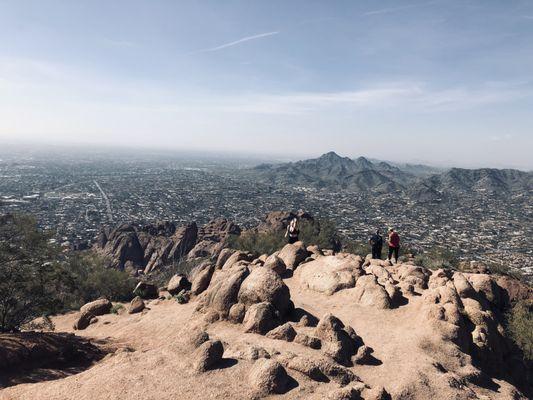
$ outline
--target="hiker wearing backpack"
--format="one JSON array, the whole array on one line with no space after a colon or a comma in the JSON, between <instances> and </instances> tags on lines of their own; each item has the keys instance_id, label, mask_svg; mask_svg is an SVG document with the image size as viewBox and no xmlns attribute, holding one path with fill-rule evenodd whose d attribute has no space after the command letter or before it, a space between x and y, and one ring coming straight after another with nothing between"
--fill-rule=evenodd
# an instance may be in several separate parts
<instances>
[{"instance_id":1,"label":"hiker wearing backpack","mask_svg":"<svg viewBox=\"0 0 533 400\"><path fill-rule=\"evenodd\" d=\"M383 239L381 235L380 236L380 231L378 228L375 233L370 237L369 242L371 246L372 255L372 259L381 259L382 250L383 244Z\"/></svg>"},{"instance_id":2,"label":"hiker wearing backpack","mask_svg":"<svg viewBox=\"0 0 533 400\"><path fill-rule=\"evenodd\" d=\"M400 243L400 238L398 234L393 228L389 228L388 233L388 241L387 239L388 247L388 256L387 260L392 261L391 257L394 255L394 263L398 262L399 251Z\"/></svg>"}]
</instances>

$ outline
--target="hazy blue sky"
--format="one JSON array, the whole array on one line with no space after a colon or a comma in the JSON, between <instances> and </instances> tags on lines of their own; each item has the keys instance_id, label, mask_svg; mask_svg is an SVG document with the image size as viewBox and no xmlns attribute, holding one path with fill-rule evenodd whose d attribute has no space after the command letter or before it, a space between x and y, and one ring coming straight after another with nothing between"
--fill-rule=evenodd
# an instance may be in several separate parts
<instances>
[{"instance_id":1,"label":"hazy blue sky","mask_svg":"<svg viewBox=\"0 0 533 400\"><path fill-rule=\"evenodd\" d=\"M476 165L533 167L533 0L426 1L243 1L71 0L0 0L0 141L29 140L44 142L96 143L302 155L315 155L331 150L350 156L364 155L383 159Z\"/></svg>"}]
</instances>

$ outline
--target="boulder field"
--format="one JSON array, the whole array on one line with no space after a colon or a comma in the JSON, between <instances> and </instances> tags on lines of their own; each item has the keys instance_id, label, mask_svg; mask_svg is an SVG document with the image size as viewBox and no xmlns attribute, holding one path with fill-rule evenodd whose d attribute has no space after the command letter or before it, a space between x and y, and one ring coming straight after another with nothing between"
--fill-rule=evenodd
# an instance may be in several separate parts
<instances>
[{"instance_id":1,"label":"boulder field","mask_svg":"<svg viewBox=\"0 0 533 400\"><path fill-rule=\"evenodd\" d=\"M141 290L131 304L115 314L110 314L111 304L103 298L88 304L79 311L52 318L56 332L72 333L96 345L105 346L107 355L82 372L52 380L43 380L0 389L0 400L31 399L189 399L347 399L382 400L435 399L527 399L531 394L531 372L521 360L503 328L503 312L514 300L533 298L530 288L507 277L440 269L432 271L416 265L411 261L396 264L348 254L326 251L296 243L285 247L275 254L257 257L249 253L225 249L210 261L199 265L187 276L176 275L166 288L181 295L179 302L166 291L153 300Z\"/></svg>"}]
</instances>

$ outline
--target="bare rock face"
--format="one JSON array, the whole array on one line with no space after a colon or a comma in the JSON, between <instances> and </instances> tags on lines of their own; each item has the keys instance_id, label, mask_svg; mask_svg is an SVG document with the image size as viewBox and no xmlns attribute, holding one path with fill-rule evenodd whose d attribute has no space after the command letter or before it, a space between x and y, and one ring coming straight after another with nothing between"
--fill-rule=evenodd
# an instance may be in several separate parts
<instances>
[{"instance_id":1,"label":"bare rock face","mask_svg":"<svg viewBox=\"0 0 533 400\"><path fill-rule=\"evenodd\" d=\"M243 281L238 294L238 302L248 306L256 303L267 302L271 303L281 316L285 316L289 310L290 304L290 293L288 288L278 274L272 270L264 267L260 267L253 270L247 278Z\"/></svg>"},{"instance_id":2,"label":"bare rock face","mask_svg":"<svg viewBox=\"0 0 533 400\"><path fill-rule=\"evenodd\" d=\"M249 274L249 269L245 266L234 266L236 267L224 270L217 270L214 274L210 284L207 290L200 295L198 309L203 310L211 309L219 313L223 318L227 317L232 306L238 302L238 296L241 285L245 279Z\"/></svg>"},{"instance_id":3,"label":"bare rock face","mask_svg":"<svg viewBox=\"0 0 533 400\"><path fill-rule=\"evenodd\" d=\"M108 299L102 298L86 304L79 309L81 313L87 312L93 314L91 315L97 316L107 314L111 311L112 304Z\"/></svg>"},{"instance_id":4,"label":"bare rock face","mask_svg":"<svg viewBox=\"0 0 533 400\"><path fill-rule=\"evenodd\" d=\"M218 257L215 265L216 269L221 269L226 262L229 258L235 251L235 250L228 248L224 248L220 253Z\"/></svg>"},{"instance_id":5,"label":"bare rock face","mask_svg":"<svg viewBox=\"0 0 533 400\"><path fill-rule=\"evenodd\" d=\"M359 277L356 283L355 289L353 291L353 297L356 302L362 305L374 307L380 309L387 309L391 308L391 300L385 288L378 283L376 277L371 274L369 275L364 275Z\"/></svg>"},{"instance_id":6,"label":"bare rock face","mask_svg":"<svg viewBox=\"0 0 533 400\"><path fill-rule=\"evenodd\" d=\"M168 257L168 262L173 262L178 261L186 256L192 249L194 247L197 240L198 232L198 228L196 223L191 223L177 229L171 239L173 244L169 252Z\"/></svg>"},{"instance_id":7,"label":"bare rock face","mask_svg":"<svg viewBox=\"0 0 533 400\"><path fill-rule=\"evenodd\" d=\"M298 265L302 262L308 257L308 253L305 247L302 242L297 242L293 244L286 244L279 253L278 256L284 263L288 269L295 270Z\"/></svg>"},{"instance_id":8,"label":"bare rock face","mask_svg":"<svg viewBox=\"0 0 533 400\"><path fill-rule=\"evenodd\" d=\"M145 308L146 307L144 301L138 296L131 301L131 302L129 306L128 313L131 314L142 312Z\"/></svg>"},{"instance_id":9,"label":"bare rock face","mask_svg":"<svg viewBox=\"0 0 533 400\"><path fill-rule=\"evenodd\" d=\"M74 330L83 330L87 328L91 323L92 320L96 318L93 314L87 311L85 311L80 313L78 317L73 326Z\"/></svg>"},{"instance_id":10,"label":"bare rock face","mask_svg":"<svg viewBox=\"0 0 533 400\"><path fill-rule=\"evenodd\" d=\"M428 288L427 284L431 273L425 268L407 264L402 264L404 265L399 266L397 270L398 276L400 281L410 284L416 289L420 291L424 290Z\"/></svg>"},{"instance_id":11,"label":"bare rock face","mask_svg":"<svg viewBox=\"0 0 533 400\"><path fill-rule=\"evenodd\" d=\"M193 274L191 271L191 282L192 280L191 289L191 293L194 295L198 295L203 292L208 288L215 270L215 266L209 263L205 263L197 267Z\"/></svg>"},{"instance_id":12,"label":"bare rock face","mask_svg":"<svg viewBox=\"0 0 533 400\"><path fill-rule=\"evenodd\" d=\"M268 359L260 359L255 362L250 371L249 376L249 382L254 391L257 395L264 396L271 394L281 394L285 392L287 388L289 380L286 370L283 367L279 362Z\"/></svg>"},{"instance_id":13,"label":"bare rock face","mask_svg":"<svg viewBox=\"0 0 533 400\"><path fill-rule=\"evenodd\" d=\"M295 272L295 276L303 287L322 293L331 295L340 290L354 287L359 276L363 274L360 266L362 261L359 256L349 255L342 256L324 256L300 266Z\"/></svg>"},{"instance_id":14,"label":"bare rock face","mask_svg":"<svg viewBox=\"0 0 533 400\"><path fill-rule=\"evenodd\" d=\"M252 260L253 259L253 255L249 254L249 253L241 251L234 251L226 260L222 266L221 268L224 270L231 269L233 266L242 261L246 261L248 262Z\"/></svg>"},{"instance_id":15,"label":"bare rock face","mask_svg":"<svg viewBox=\"0 0 533 400\"><path fill-rule=\"evenodd\" d=\"M331 314L326 314L319 322L315 330L315 335L322 340L322 348L324 352L342 365L351 365L351 358L357 353L358 345L353 329L346 329L343 323L337 318Z\"/></svg>"},{"instance_id":16,"label":"bare rock face","mask_svg":"<svg viewBox=\"0 0 533 400\"><path fill-rule=\"evenodd\" d=\"M128 224L123 224L112 230L105 229L101 232L97 244L97 248L100 252L111 260L111 266L115 268L123 270L127 261L131 261L135 265L141 266L144 265L144 252L134 227Z\"/></svg>"},{"instance_id":17,"label":"bare rock face","mask_svg":"<svg viewBox=\"0 0 533 400\"><path fill-rule=\"evenodd\" d=\"M264 302L253 304L248 307L243 322L244 331L261 334L263 335L279 325L279 316L271 303Z\"/></svg>"},{"instance_id":18,"label":"bare rock face","mask_svg":"<svg viewBox=\"0 0 533 400\"><path fill-rule=\"evenodd\" d=\"M330 392L327 398L329 400L363 400L361 394L365 388L364 384L360 382L354 382L354 383Z\"/></svg>"},{"instance_id":19,"label":"bare rock face","mask_svg":"<svg viewBox=\"0 0 533 400\"><path fill-rule=\"evenodd\" d=\"M266 335L266 337L273 339L279 340L283 340L288 342L292 342L297 334L291 323L288 322L270 331Z\"/></svg>"},{"instance_id":20,"label":"bare rock face","mask_svg":"<svg viewBox=\"0 0 533 400\"><path fill-rule=\"evenodd\" d=\"M189 253L188 257L189 259L201 257L211 257L218 256L222 249L224 248L226 240L230 235L240 235L241 229L234 223L224 218L219 218L211 221L202 227L200 229L198 233L198 239L197 243Z\"/></svg>"},{"instance_id":21,"label":"bare rock face","mask_svg":"<svg viewBox=\"0 0 533 400\"><path fill-rule=\"evenodd\" d=\"M280 258L275 254L274 254L270 256L269 256L264 263L264 267L272 270L281 276L286 273L286 266L282 259Z\"/></svg>"},{"instance_id":22,"label":"bare rock face","mask_svg":"<svg viewBox=\"0 0 533 400\"><path fill-rule=\"evenodd\" d=\"M218 363L222 360L224 349L222 342L218 340L208 340L199 346L195 352L194 357L194 363L193 367L195 371L200 372L204 372L208 370L213 368Z\"/></svg>"}]
</instances>

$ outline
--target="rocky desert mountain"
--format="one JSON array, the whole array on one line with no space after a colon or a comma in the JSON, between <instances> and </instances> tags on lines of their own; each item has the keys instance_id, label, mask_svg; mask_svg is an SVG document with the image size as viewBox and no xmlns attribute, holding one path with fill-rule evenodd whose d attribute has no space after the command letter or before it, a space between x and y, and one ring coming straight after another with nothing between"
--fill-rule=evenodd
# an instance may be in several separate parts
<instances>
[{"instance_id":1,"label":"rocky desert mountain","mask_svg":"<svg viewBox=\"0 0 533 400\"><path fill-rule=\"evenodd\" d=\"M246 173L262 182L273 184L304 186L319 188L341 189L357 192L372 190L377 193L388 193L396 191L404 191L416 199L422 199L431 192L446 196L476 192L483 193L496 193L503 196L513 193L530 192L533 188L533 173L510 169L492 169L488 168L474 169L454 168L442 171L427 166L406 164L397 166L383 161L371 161L361 156L354 160L347 157L342 157L334 152L329 152L317 158L282 164L263 164L252 169Z\"/></svg>"},{"instance_id":2,"label":"rocky desert mountain","mask_svg":"<svg viewBox=\"0 0 533 400\"><path fill-rule=\"evenodd\" d=\"M463 271L448 269L428 270L407 257L397 264L299 243L285 245L273 254L255 254L228 248L226 237L241 230L227 220L218 220L199 228L193 224L178 228L164 223L142 228L123 226L103 233L95 251L110 255L112 267L129 269L141 279L131 303L118 304L102 298L87 304L77 311L55 316L37 331L0 335L1 400L37 399L41 400L92 399L261 399L396 399L529 399L532 394L531 367L504 330L506 308L518 301L532 301L533 289L509 276L493 274L482 268ZM202 260L190 272L173 276L163 288L151 283L151 273L179 259L198 260ZM268 215L255 231L282 230L293 214L280 212ZM303 212L300 218L313 218Z\"/></svg>"}]
</instances>

